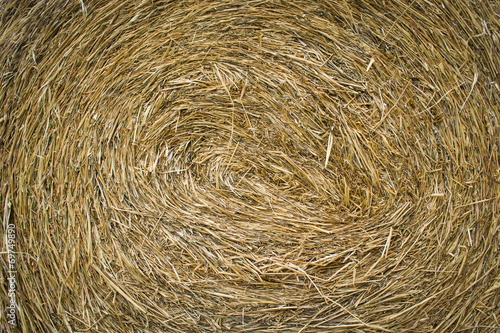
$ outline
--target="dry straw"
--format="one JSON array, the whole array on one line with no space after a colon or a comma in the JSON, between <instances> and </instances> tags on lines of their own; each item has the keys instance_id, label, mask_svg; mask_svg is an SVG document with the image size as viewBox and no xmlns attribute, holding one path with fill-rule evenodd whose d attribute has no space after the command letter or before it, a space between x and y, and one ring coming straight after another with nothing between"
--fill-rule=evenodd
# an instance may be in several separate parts
<instances>
[{"instance_id":1,"label":"dry straw","mask_svg":"<svg viewBox=\"0 0 500 333\"><path fill-rule=\"evenodd\" d=\"M24 1L4 0L0 2L0 124L1 216L4 236L9 224L16 225L16 329L7 323L5 310L8 303L6 237L2 237L0 330L30 332L489 332L500 328L500 149L500 5L494 0L224 1Z\"/></svg>"}]
</instances>

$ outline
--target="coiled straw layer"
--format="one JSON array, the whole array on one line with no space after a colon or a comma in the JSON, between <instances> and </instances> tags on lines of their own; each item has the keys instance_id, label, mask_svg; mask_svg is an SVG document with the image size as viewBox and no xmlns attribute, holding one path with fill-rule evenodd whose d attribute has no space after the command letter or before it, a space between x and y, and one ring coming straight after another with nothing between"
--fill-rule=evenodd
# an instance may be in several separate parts
<instances>
[{"instance_id":1,"label":"coiled straw layer","mask_svg":"<svg viewBox=\"0 0 500 333\"><path fill-rule=\"evenodd\" d=\"M0 158L3 231L15 224L17 327L24 332L411 332L494 331L500 324L499 212L500 196L499 122L500 46L500 7L495 1L360 0L326 1L47 1L1 1L0 74ZM1 281L8 279L8 258L1 255ZM7 281L0 289L3 310L9 301ZM1 329L12 330L2 310ZM2 238L2 252L8 241Z\"/></svg>"}]
</instances>

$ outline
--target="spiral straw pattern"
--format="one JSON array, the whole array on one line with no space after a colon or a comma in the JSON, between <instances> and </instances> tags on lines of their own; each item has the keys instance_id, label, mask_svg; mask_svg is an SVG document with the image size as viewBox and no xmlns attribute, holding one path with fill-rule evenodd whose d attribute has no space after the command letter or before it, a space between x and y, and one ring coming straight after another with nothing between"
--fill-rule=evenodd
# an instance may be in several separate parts
<instances>
[{"instance_id":1,"label":"spiral straw pattern","mask_svg":"<svg viewBox=\"0 0 500 333\"><path fill-rule=\"evenodd\" d=\"M500 221L499 97L500 71L500 6L494 1L429 1L421 0L351 1L55 1L2 1L0 52L0 156L3 229L16 225L17 327L26 332L414 332L495 331L500 325ZM7 278L8 257L1 255L2 281ZM5 284L0 293L3 305L9 301Z\"/></svg>"}]
</instances>

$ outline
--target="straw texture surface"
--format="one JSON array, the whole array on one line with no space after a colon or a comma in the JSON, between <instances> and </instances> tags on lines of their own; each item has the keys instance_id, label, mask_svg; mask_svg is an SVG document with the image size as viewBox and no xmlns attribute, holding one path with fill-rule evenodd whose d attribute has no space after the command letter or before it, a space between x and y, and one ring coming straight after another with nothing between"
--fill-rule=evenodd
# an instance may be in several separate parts
<instances>
[{"instance_id":1,"label":"straw texture surface","mask_svg":"<svg viewBox=\"0 0 500 333\"><path fill-rule=\"evenodd\" d=\"M195 1L89 1L85 0L11 1L0 1L0 209L3 233L0 263L0 330L27 332L496 332L500 326L500 108L500 3L482 0ZM17 329L7 323L8 285L7 226L15 225Z\"/></svg>"}]
</instances>

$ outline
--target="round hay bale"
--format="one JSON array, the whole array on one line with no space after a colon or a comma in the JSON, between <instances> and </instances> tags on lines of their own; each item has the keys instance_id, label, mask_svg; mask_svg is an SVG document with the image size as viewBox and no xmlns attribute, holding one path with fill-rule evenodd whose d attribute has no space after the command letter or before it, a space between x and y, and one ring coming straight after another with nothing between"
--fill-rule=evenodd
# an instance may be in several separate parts
<instances>
[{"instance_id":1,"label":"round hay bale","mask_svg":"<svg viewBox=\"0 0 500 333\"><path fill-rule=\"evenodd\" d=\"M0 118L2 249L1 329L31 332L489 332L500 327L500 223L500 108L500 5L495 1L360 0L328 1L89 1L85 0L1 1L0 65Z\"/></svg>"}]
</instances>

